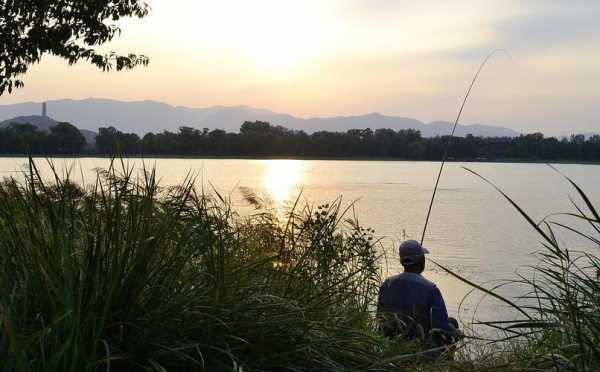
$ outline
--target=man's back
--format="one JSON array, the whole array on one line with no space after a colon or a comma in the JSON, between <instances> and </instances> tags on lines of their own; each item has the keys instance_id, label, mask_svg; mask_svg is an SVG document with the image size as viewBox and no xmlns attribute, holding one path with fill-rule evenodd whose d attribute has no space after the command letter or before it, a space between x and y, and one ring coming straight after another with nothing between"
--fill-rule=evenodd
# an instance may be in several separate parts
<instances>
[{"instance_id":1,"label":"man's back","mask_svg":"<svg viewBox=\"0 0 600 372\"><path fill-rule=\"evenodd\" d=\"M395 327L386 326L385 333L389 336L394 336L405 331L408 338L418 337L421 333L426 336L431 329L437 328L446 330L450 329L447 312L441 293L434 283L429 281L419 274L410 272L406 272L389 278L381 285L378 300L378 311L396 315L400 321L404 323L406 328L402 330Z\"/></svg>"}]
</instances>

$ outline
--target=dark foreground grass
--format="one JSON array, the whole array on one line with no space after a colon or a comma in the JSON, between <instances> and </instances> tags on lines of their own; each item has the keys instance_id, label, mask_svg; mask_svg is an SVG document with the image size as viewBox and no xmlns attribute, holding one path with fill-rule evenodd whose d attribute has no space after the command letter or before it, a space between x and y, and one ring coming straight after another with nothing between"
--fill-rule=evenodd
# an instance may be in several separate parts
<instances>
[{"instance_id":1,"label":"dark foreground grass","mask_svg":"<svg viewBox=\"0 0 600 372\"><path fill-rule=\"evenodd\" d=\"M458 361L426 363L413 346L386 340L378 333L372 306L381 280L379 250L369 229L363 229L339 201L316 208L296 206L286 221L280 221L251 193L246 198L258 208L254 215L242 218L230 208L230 203L218 193L196 190L191 176L180 187L160 188L153 170L135 177L129 168L112 166L99 174L94 185L83 190L65 177L43 182L33 162L25 181L7 180L0 185L0 369L10 371L382 371L411 369L430 370L597 370L600 364L600 285L595 276L600 264L593 252L576 253L559 244L556 228L576 234L594 245L600 243L600 226L597 212L582 191L576 188L585 205L568 216L578 222L572 225L546 220L539 225L518 209L543 237L542 263L534 268L535 277L519 279L532 289L527 299L503 299L517 307L523 317L508 323L486 324L504 331L504 342L465 344L471 351L457 356ZM590 229L580 229L582 220Z\"/></svg>"},{"instance_id":2,"label":"dark foreground grass","mask_svg":"<svg viewBox=\"0 0 600 372\"><path fill-rule=\"evenodd\" d=\"M378 255L370 230L363 229L340 209L340 201L313 209L296 210L284 224L274 219L273 214L263 210L248 218L238 217L218 194L212 198L194 188L191 177L180 187L160 188L153 170L135 178L124 166L100 172L94 186L84 190L65 179L43 182L33 163L26 181L7 180L0 185L0 263L1 369L11 371L216 371L378 370L401 369L407 362L394 360L401 350L378 336L371 312L379 282Z\"/></svg>"}]
</instances>

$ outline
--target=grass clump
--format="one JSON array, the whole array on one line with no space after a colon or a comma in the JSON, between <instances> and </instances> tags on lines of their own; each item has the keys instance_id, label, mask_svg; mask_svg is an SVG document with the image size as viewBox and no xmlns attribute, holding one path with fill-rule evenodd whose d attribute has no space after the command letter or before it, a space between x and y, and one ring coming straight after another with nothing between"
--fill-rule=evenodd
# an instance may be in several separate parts
<instances>
[{"instance_id":1,"label":"grass clump","mask_svg":"<svg viewBox=\"0 0 600 372\"><path fill-rule=\"evenodd\" d=\"M574 181L563 175L576 192L577 199L570 197L574 208L573 212L552 214L537 222L508 195L478 173L466 169L495 187L537 233L541 242L542 250L536 253L539 259L538 265L527 267L529 274L519 274L517 279L508 280L505 284L515 285L526 290L525 294L513 300L500 298L505 303L515 308L515 320L489 321L481 324L500 330L504 336L492 341L491 346L478 360L480 366L486 364L509 370L600 371L600 258L597 253L600 248L600 214L586 193ZM502 297L489 290L494 297Z\"/></svg>"},{"instance_id":2,"label":"grass clump","mask_svg":"<svg viewBox=\"0 0 600 372\"><path fill-rule=\"evenodd\" d=\"M264 208L248 218L237 216L218 192L214 198L195 189L192 177L178 187L160 188L153 170L136 177L130 169L113 167L99 173L94 185L83 189L58 176L52 183L43 180L32 161L26 181L7 180L0 185L0 368L9 371L222 371L377 370L378 360L389 370L402 367L386 358L399 351L388 345L376 332L371 309L380 281L377 251L370 230L362 228L340 208L340 201L314 209L295 210L283 224Z\"/></svg>"},{"instance_id":3,"label":"grass clump","mask_svg":"<svg viewBox=\"0 0 600 372\"><path fill-rule=\"evenodd\" d=\"M32 161L29 172L23 180L8 179L0 184L0 369L7 371L346 371L433 370L600 370L600 260L594 250L577 250L564 245L561 234L576 236L580 244L600 248L600 217L587 195L571 180L583 204L574 203L576 212L551 216L537 223L506 194L502 194L540 235L544 250L539 253L541 263L513 282L530 289L524 297L507 299L444 268L452 275L515 308L515 319L484 323L502 331L504 336L487 343L465 341L455 360L426 361L415 347L381 337L373 313L380 278L380 251L370 229L363 229L339 201L315 208L294 206L285 221L248 190L245 197L257 210L246 218L235 213L227 199L215 191L208 194L196 189L191 176L179 187L161 187L153 170L143 170L139 175L124 166L99 171L94 184L82 189L67 178L56 176L51 182L43 180Z\"/></svg>"}]
</instances>

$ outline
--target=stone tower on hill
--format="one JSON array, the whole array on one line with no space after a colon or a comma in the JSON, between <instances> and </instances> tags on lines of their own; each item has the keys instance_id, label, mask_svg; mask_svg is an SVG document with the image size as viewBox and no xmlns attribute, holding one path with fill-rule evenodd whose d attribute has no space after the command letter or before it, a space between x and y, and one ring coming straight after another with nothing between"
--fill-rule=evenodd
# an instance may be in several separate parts
<instances>
[{"instance_id":1,"label":"stone tower on hill","mask_svg":"<svg viewBox=\"0 0 600 372\"><path fill-rule=\"evenodd\" d=\"M43 102L42 105L42 116L43 118L47 118L47 106L46 102Z\"/></svg>"}]
</instances>

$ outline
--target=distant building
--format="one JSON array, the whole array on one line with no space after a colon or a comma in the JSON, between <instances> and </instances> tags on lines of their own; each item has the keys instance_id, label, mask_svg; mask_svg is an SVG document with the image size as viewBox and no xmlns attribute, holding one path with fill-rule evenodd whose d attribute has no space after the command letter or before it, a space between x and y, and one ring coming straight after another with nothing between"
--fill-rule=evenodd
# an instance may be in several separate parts
<instances>
[{"instance_id":1,"label":"distant building","mask_svg":"<svg viewBox=\"0 0 600 372\"><path fill-rule=\"evenodd\" d=\"M47 106L46 102L43 102L42 105L42 116L43 118L47 118Z\"/></svg>"}]
</instances>

